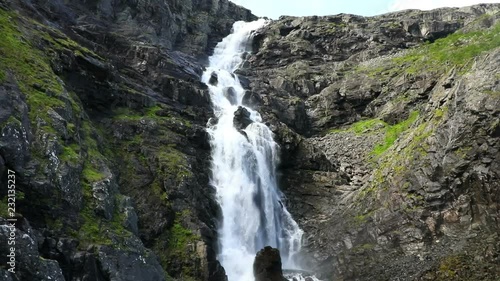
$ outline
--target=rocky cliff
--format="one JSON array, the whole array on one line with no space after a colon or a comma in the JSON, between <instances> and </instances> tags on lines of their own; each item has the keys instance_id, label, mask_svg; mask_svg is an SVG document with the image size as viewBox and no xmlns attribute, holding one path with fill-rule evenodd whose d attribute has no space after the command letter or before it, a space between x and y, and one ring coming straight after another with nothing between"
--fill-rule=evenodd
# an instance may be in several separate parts
<instances>
[{"instance_id":1,"label":"rocky cliff","mask_svg":"<svg viewBox=\"0 0 500 281\"><path fill-rule=\"evenodd\" d=\"M499 128L500 82L500 4L489 4L457 9L440 9L426 12L411 10L367 18L346 14L324 17L283 17L262 29L254 42L255 51L239 74L249 77L248 102L265 114L282 146L282 188L287 195L289 208L306 232L307 239L305 262L326 280L498 280L500 266L500 180Z\"/></svg>"},{"instance_id":2,"label":"rocky cliff","mask_svg":"<svg viewBox=\"0 0 500 281\"><path fill-rule=\"evenodd\" d=\"M248 90L245 101L263 114L281 144L281 186L288 198L286 203L306 232L304 262L325 280L497 280L500 260L500 188L499 179L500 5L490 4L466 8L400 12L368 18L351 15L300 18L282 17L259 32L253 43L255 52L249 56L239 73ZM217 219L220 215L209 180L209 146L204 127L212 113L207 88L199 82L203 64L214 44L229 33L233 21L255 19L249 11L224 0L110 1L0 0L0 202L0 251L8 254L7 170L16 171L16 275L7 271L5 254L0 257L0 280L225 280L224 271L216 260Z\"/></svg>"},{"instance_id":3,"label":"rocky cliff","mask_svg":"<svg viewBox=\"0 0 500 281\"><path fill-rule=\"evenodd\" d=\"M224 271L216 260L216 218L220 215L212 189L208 183L208 165L209 147L205 134L205 125L211 114L210 101L206 87L199 82L203 64L216 42L228 34L234 21L255 19L249 11L226 1L0 1L0 165L1 183L0 280L224 280ZM15 252L17 259L15 274L7 272L5 253L10 252L7 204L7 181L9 169L15 171L16 208L12 215L17 219Z\"/></svg>"}]
</instances>

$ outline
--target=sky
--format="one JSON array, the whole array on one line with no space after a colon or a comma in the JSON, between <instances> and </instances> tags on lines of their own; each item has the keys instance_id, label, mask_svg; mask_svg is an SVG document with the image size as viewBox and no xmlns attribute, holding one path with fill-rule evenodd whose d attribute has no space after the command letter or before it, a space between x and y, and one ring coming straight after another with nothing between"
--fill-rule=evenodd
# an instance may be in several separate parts
<instances>
[{"instance_id":1,"label":"sky","mask_svg":"<svg viewBox=\"0 0 500 281\"><path fill-rule=\"evenodd\" d=\"M467 6L482 3L500 3L500 0L411 0L231 0L232 2L250 9L256 16L265 16L276 19L281 15L303 16L314 15L332 15L342 13L347 13L368 16L378 15L388 12L409 9L415 9L428 10L441 7L456 7Z\"/></svg>"}]
</instances>

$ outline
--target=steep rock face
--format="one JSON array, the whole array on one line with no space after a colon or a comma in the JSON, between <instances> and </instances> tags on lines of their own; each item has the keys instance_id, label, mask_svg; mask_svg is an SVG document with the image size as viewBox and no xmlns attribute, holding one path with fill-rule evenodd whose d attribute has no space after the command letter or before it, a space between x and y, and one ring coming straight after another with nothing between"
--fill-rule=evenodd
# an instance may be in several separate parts
<instances>
[{"instance_id":1,"label":"steep rock face","mask_svg":"<svg viewBox=\"0 0 500 281\"><path fill-rule=\"evenodd\" d=\"M288 206L306 232L306 250L303 261L327 280L495 280L499 274L500 231L499 136L499 32L500 7L497 3L456 9L440 9L426 12L406 11L368 18L349 15L297 18L283 17L261 30L254 44L257 49L239 73L250 78L249 89L259 109L270 124L282 149L282 188L288 197Z\"/></svg>"},{"instance_id":2,"label":"steep rock face","mask_svg":"<svg viewBox=\"0 0 500 281\"><path fill-rule=\"evenodd\" d=\"M264 28L255 38L254 47L259 50L246 65L249 69L241 69L240 73L254 77L253 93L263 99L260 103L263 112L272 112L294 130L307 136L335 126L355 121L365 108L368 103L379 95L385 85L377 82L378 78L373 75L366 77L351 76L345 77L349 73L364 66L361 62L367 62L374 58L388 57L424 42L446 36L471 23L483 15L495 14L498 10L498 5L491 4L457 9L440 9L426 12L412 11L404 11L371 18L343 14L335 16L295 18L291 17L283 17ZM409 26L414 26L423 32L413 32ZM489 18L485 15L482 20L488 25Z\"/></svg>"},{"instance_id":3,"label":"steep rock face","mask_svg":"<svg viewBox=\"0 0 500 281\"><path fill-rule=\"evenodd\" d=\"M248 11L227 1L145 1L133 2L86 1L0 1L0 125L1 218L11 218L5 208L7 189L6 182L8 169L15 171L17 192L16 227L19 242L15 252L19 258L15 275L0 268L1 280L83 280L225 280L225 275L215 256L216 234L216 218L220 215L212 189L208 184L208 163L209 147L204 127L211 114L210 101L206 87L198 80L202 67L197 58L205 59L212 45L229 32L232 21L255 18ZM2 219L1 252L7 252L8 223ZM7 257L1 256L0 262L5 265Z\"/></svg>"},{"instance_id":4,"label":"steep rock face","mask_svg":"<svg viewBox=\"0 0 500 281\"><path fill-rule=\"evenodd\" d=\"M188 55L202 58L212 51L216 44L229 33L234 22L240 20L250 21L256 18L250 11L227 0L199 0L179 1L175 0L161 1L118 1L97 0L84 2L78 1L21 1L15 5L30 12L31 16L40 20L44 23L50 23L63 28L70 34L81 39L88 39L87 44L93 44L95 48L108 44L112 46L114 40L121 38L132 41L145 43L166 48L178 50Z\"/></svg>"}]
</instances>

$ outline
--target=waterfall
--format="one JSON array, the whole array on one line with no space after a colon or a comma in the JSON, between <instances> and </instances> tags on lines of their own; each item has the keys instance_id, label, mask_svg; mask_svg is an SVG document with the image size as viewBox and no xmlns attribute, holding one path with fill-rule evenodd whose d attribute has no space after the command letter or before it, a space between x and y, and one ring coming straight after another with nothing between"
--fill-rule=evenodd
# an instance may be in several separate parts
<instances>
[{"instance_id":1,"label":"waterfall","mask_svg":"<svg viewBox=\"0 0 500 281\"><path fill-rule=\"evenodd\" d=\"M226 271L229 281L253 281L253 262L257 251L268 245L279 249L282 257L283 267L288 268L295 268L294 255L300 250L303 231L298 226L282 202L282 195L277 186L276 169L279 147L273 139L273 133L262 121L260 113L242 105L243 96L245 92L234 72L242 63L244 54L248 51L252 32L266 24L265 20L259 20L250 23L236 22L233 27L233 32L217 45L213 54L209 59L209 64L201 79L209 88L214 109L215 118L209 122L208 131L211 138L212 154L212 173L211 184L216 188L218 201L222 210L222 219L219 235L221 248L218 257ZM233 121L235 113L244 119L246 124L236 129Z\"/></svg>"}]
</instances>

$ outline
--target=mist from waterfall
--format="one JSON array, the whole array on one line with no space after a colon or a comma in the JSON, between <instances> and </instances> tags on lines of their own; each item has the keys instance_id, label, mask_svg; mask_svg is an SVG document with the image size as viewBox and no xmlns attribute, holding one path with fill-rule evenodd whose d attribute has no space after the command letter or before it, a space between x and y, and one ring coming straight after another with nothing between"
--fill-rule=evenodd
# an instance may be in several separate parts
<instances>
[{"instance_id":1,"label":"mist from waterfall","mask_svg":"<svg viewBox=\"0 0 500 281\"><path fill-rule=\"evenodd\" d=\"M300 249L303 232L286 209L282 201L283 196L277 186L276 170L279 148L273 138L273 133L262 121L260 114L248 107L244 107L242 102L245 92L234 72L240 65L246 52L250 51L249 47L253 31L265 25L265 20L250 22L236 22L233 27L233 32L217 45L213 54L209 59L209 66L203 74L202 81L208 85L215 114L214 121L210 122L207 129L211 138L212 154L212 173L211 184L216 188L218 201L222 210L222 219L219 231L220 247L218 258L226 271L229 281L253 281L253 263L256 253L266 246L271 246L279 249L282 257L283 267L295 269L294 256ZM252 123L240 131L233 125L234 113L242 106L249 112Z\"/></svg>"}]
</instances>

